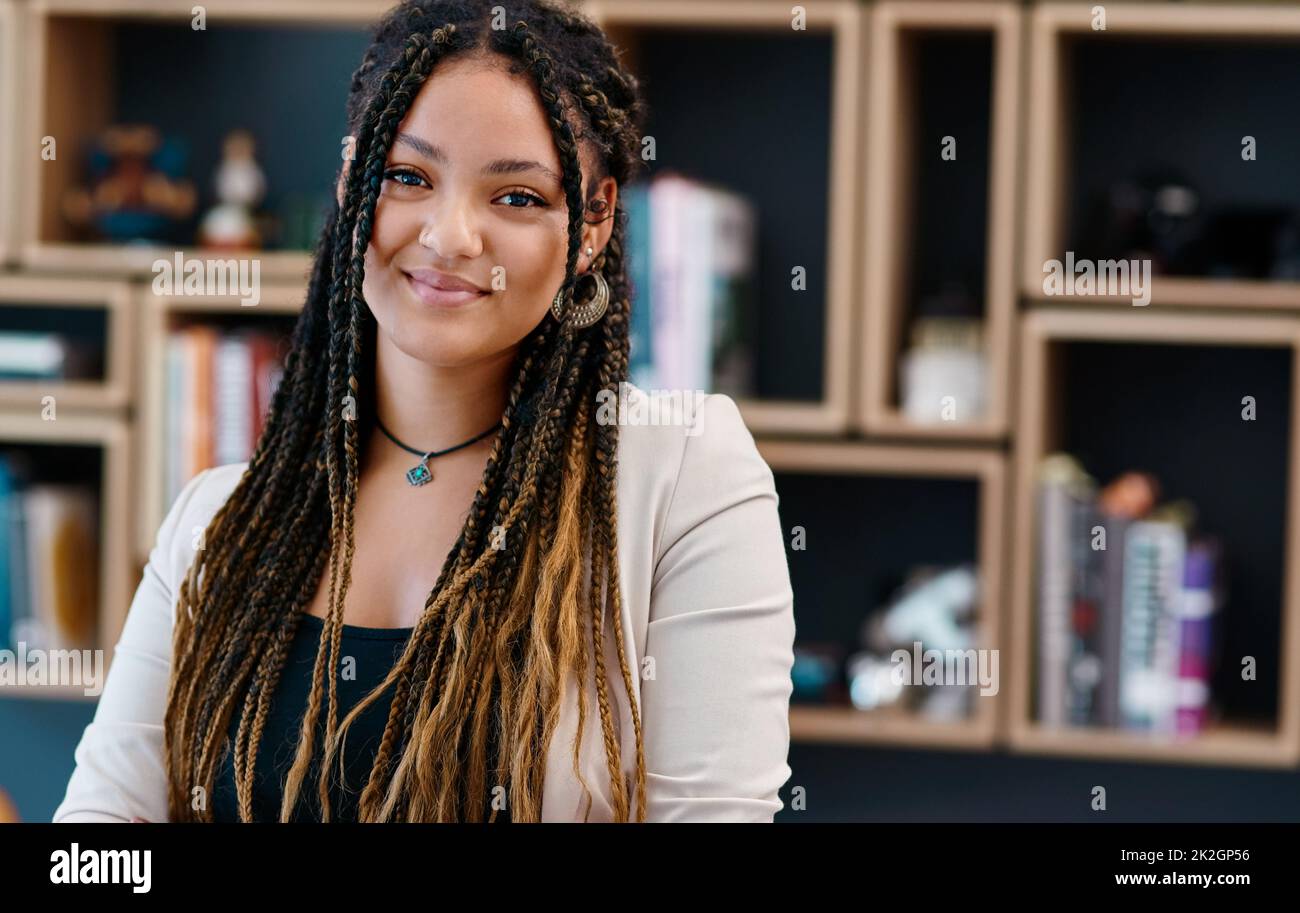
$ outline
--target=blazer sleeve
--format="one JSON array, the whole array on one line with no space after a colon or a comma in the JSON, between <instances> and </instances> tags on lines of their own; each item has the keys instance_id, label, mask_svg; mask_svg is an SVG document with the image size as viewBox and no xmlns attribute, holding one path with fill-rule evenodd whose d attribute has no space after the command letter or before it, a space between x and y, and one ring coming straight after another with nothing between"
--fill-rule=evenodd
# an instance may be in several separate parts
<instances>
[{"instance_id":1,"label":"blazer sleeve","mask_svg":"<svg viewBox=\"0 0 1300 913\"><path fill-rule=\"evenodd\" d=\"M715 393L704 398L693 429L688 429L677 481L666 515L660 555L653 578L645 651L653 664L653 678L642 673L641 692L647 773L647 819L656 822L771 822L783 804L777 792L788 779L789 719L795 627L792 594L774 479L731 397Z\"/></svg>"},{"instance_id":2,"label":"blazer sleeve","mask_svg":"<svg viewBox=\"0 0 1300 913\"><path fill-rule=\"evenodd\" d=\"M179 548L187 549L191 560L190 531L183 527L182 518L211 470L204 470L194 477L180 493L161 526L126 619L92 722L87 726L74 753L75 766L63 800L54 813L53 822L127 822L138 816L152 822L165 822L168 816L163 749L163 724L170 673Z\"/></svg>"}]
</instances>

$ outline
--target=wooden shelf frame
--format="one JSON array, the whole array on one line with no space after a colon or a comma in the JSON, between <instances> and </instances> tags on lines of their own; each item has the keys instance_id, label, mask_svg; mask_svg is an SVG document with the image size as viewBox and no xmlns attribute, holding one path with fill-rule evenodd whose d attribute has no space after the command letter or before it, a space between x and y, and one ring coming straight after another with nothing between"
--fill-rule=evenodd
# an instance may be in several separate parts
<instances>
[{"instance_id":1,"label":"wooden shelf frame","mask_svg":"<svg viewBox=\"0 0 1300 913\"><path fill-rule=\"evenodd\" d=\"M134 398L133 352L135 340L134 307L129 283L113 280L49 277L5 273L0 275L0 306L42 306L73 307L104 310L106 321L104 347L105 377L101 380L3 381L0 385L0 409L40 412L42 396L53 395L60 410L95 411L125 411Z\"/></svg>"},{"instance_id":2,"label":"wooden shelf frame","mask_svg":"<svg viewBox=\"0 0 1300 913\"><path fill-rule=\"evenodd\" d=\"M861 208L867 220L861 283L865 312L858 346L863 355L858 388L857 422L864 433L883 436L993 442L1009 434L1009 373L1016 299L1014 262L1018 145L1022 60L1022 13L1018 3L886 0L873 8L870 60L870 128L867 132L867 176ZM905 290L912 221L911 179L918 151L910 148L910 135L917 104L910 40L921 34L947 32L987 32L993 37L985 257L984 332L989 406L984 418L970 423L941 422L923 426L908 420L892 397L907 313Z\"/></svg>"},{"instance_id":3,"label":"wooden shelf frame","mask_svg":"<svg viewBox=\"0 0 1300 913\"><path fill-rule=\"evenodd\" d=\"M139 363L140 414L136 424L139 470L137 523L133 531L136 557L147 556L169 506L165 501L165 449L166 445L165 410L167 391L165 380L167 343L173 318L179 316L202 318L232 315L247 317L250 322L274 316L292 316L301 312L306 290L293 284L272 285L263 283L260 302L254 306L242 306L237 296L156 295L148 284L138 290L135 303L141 315L141 357Z\"/></svg>"},{"instance_id":4,"label":"wooden shelf frame","mask_svg":"<svg viewBox=\"0 0 1300 913\"><path fill-rule=\"evenodd\" d=\"M15 261L17 254L17 243L19 200L19 188L16 176L20 154L18 123L19 94L18 89L22 71L22 33L24 9L14 0L0 0L0 266Z\"/></svg>"},{"instance_id":5,"label":"wooden shelf frame","mask_svg":"<svg viewBox=\"0 0 1300 913\"><path fill-rule=\"evenodd\" d=\"M2 412L0 416L0 444L58 444L99 446L103 454L99 484L99 612L96 649L103 649L105 676L111 666L113 650L123 628L130 605L134 583L128 576L131 569L129 542L129 505L133 503L131 471L131 436L125 418L60 413L54 420L44 420L38 414ZM0 686L0 695L21 698L46 698L93 701L97 697L85 695L82 686L40 687Z\"/></svg>"},{"instance_id":6,"label":"wooden shelf frame","mask_svg":"<svg viewBox=\"0 0 1300 913\"><path fill-rule=\"evenodd\" d=\"M973 749L992 749L1001 731L1007 666L1003 659L1004 556L1002 535L1007 501L1007 456L989 449L965 447L937 448L881 444L778 440L759 438L756 445L774 473L826 474L838 476L883 476L972 480L978 484L976 567L979 587L977 648L999 650L999 692L995 695L976 697L976 713L963 722L931 721L895 711L867 712L846 708L791 705L791 736L796 741L848 744L883 744L914 747Z\"/></svg>"},{"instance_id":7,"label":"wooden shelf frame","mask_svg":"<svg viewBox=\"0 0 1300 913\"><path fill-rule=\"evenodd\" d=\"M1208 4L1106 3L1106 32L1093 31L1091 4L1050 2L1035 4L1031 15L1026 136L1026 182L1021 282L1021 292L1027 299L1054 303L1071 301L1125 308L1133 307L1130 297L1103 295L1046 295L1042 289L1045 262L1065 256L1066 232L1066 197L1070 163L1072 124L1065 74L1070 52L1069 42L1083 36L1108 35L1157 39L1196 39L1222 41L1294 40L1300 55L1300 7ZM1152 276L1150 307L1300 309L1300 282L1161 276Z\"/></svg>"},{"instance_id":8,"label":"wooden shelf frame","mask_svg":"<svg viewBox=\"0 0 1300 913\"><path fill-rule=\"evenodd\" d=\"M858 157L861 127L863 54L866 37L866 18L857 0L813 0L804 4L807 31L828 33L833 37L832 86L828 172L826 288L822 400L816 403L793 400L744 398L736 401L748 426L756 432L775 431L814 434L835 434L848 430L851 420L853 342L857 293L854 261L858 251L859 226L856 212ZM742 4L702 0L589 0L578 6L621 44L617 35L641 28L717 28L731 30L792 30L791 5L780 0L751 0Z\"/></svg>"},{"instance_id":9,"label":"wooden shelf frame","mask_svg":"<svg viewBox=\"0 0 1300 913\"><path fill-rule=\"evenodd\" d=\"M1011 665L1008 731L1011 748L1028 752L1126 760L1279 767L1292 767L1300 762L1300 670L1293 658L1300 655L1300 561L1294 560L1300 545L1300 363L1300 321L1282 317L1233 314L1219 316L1182 311L1118 313L1104 309L1041 308L1022 316L1021 361L1023 374L1014 465L1013 537L1011 541ZM1033 718L1035 602L1034 596L1036 468L1053 447L1052 430L1061 417L1050 402L1053 361L1050 349L1054 344L1091 341L1288 348L1292 351L1291 402L1284 555L1290 556L1283 569L1278 719L1276 731L1226 722L1192 738L1174 739L1099 727L1046 727Z\"/></svg>"}]
</instances>

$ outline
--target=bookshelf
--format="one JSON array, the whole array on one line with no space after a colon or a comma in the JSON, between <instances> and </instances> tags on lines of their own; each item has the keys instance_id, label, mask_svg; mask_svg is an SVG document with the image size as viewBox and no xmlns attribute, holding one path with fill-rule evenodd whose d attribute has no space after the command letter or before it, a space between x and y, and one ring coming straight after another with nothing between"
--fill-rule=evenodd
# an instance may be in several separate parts
<instances>
[{"instance_id":1,"label":"bookshelf","mask_svg":"<svg viewBox=\"0 0 1300 913\"><path fill-rule=\"evenodd\" d=\"M1021 59L1021 12L1018 3L892 2L877 3L872 13L869 87L872 129L867 130L867 176L862 211L868 215L861 284L866 305L859 347L863 354L857 423L865 434L991 442L1007 434L1009 349L1016 305L1013 253ZM962 417L969 403L953 389L956 420L944 420L937 400L931 421L918 422L902 408L900 370L912 319L924 313L927 295L934 316L972 315L982 322L986 404L979 418Z\"/></svg>"},{"instance_id":2,"label":"bookshelf","mask_svg":"<svg viewBox=\"0 0 1300 913\"><path fill-rule=\"evenodd\" d=\"M763 292L758 304L759 393L739 406L777 480L783 524L842 539L858 552L821 572L865 605L832 601L839 591L801 583L795 594L799 631L835 630L887 588L873 563L893 554L897 567L965 555L980 568L979 642L1000 650L1001 691L956 725L892 711L792 705L792 738L815 743L1015 752L1103 760L1283 767L1300 764L1299 564L1295 364L1300 280L1159 276L1149 309L1114 296L1046 297L1041 266L1073 246L1084 225L1081 202L1134 167L1133 118L1143 113L1188 151L1188 131L1233 138L1238 105L1257 126L1260 172L1233 171L1224 200L1249 203L1291 180L1299 139L1286 129L1295 69L1271 71L1300 40L1300 7L1229 4L1106 3L1107 31L1092 31L1092 4L998 0L815 0L800 5L807 30L793 28L794 5L774 0L593 0L575 5L602 24L643 83L658 153L648 172L674 169L752 197L761 205ZM149 275L158 259L213 257L188 242L140 247L83 240L61 216L62 195L79 181L77 147L112 122L150 121L189 142L203 211L220 137L234 125L269 131L257 154L271 184L301 194L332 191L347 82L385 0L211 0L205 35L194 35L189 0L0 0L0 77L0 139L0 311L44 304L104 313L109 370L101 384L61 391L59 421L41 422L18 387L0 387L0 445L97 451L105 515L100 642L112 646L164 511L165 374L168 333L187 324L289 323L301 306L309 255L302 249L260 250L262 301L252 309L227 296L154 295ZM1157 349L1205 354L1202 384L1233 376L1287 402L1284 449L1254 446L1286 500L1242 490L1242 513L1223 514L1222 531L1242 544L1260 542L1260 573L1234 621L1232 646L1272 642L1257 695L1236 692L1224 720L1191 742L1156 743L1123 732L1046 730L1033 723L1032 466L1050 447L1096 438L1102 462L1120 460L1127 440L1103 406L1166 385L1142 359ZM904 340L930 268L973 276L989 354L989 410L983 422L922 425L906 419L896 387ZM1171 79L1195 78L1200 59L1237 64L1252 90L1205 104L1194 128L1177 124L1178 105L1153 106ZM1169 437L1194 453L1196 417L1170 408ZM929 131L952 120L959 158L944 162ZM1099 371L1101 396L1088 390L1098 345L1131 385ZM789 552L796 579L819 581L808 554ZM58 159L29 155L46 135L58 138ZM1205 182L1219 173L1192 156L1183 164ZM807 267L808 290L789 292L792 267ZM1133 94L1082 91L1124 78ZM929 538L950 543L951 555L915 543ZM1135 54L1151 54L1152 66L1126 69Z\"/></svg>"},{"instance_id":3,"label":"bookshelf","mask_svg":"<svg viewBox=\"0 0 1300 913\"><path fill-rule=\"evenodd\" d=\"M790 3L768 0L738 4L692 0L605 0L580 5L604 28L641 81L652 113L646 133L656 139L656 159L648 163L650 176L669 169L742 194L758 204L757 396L737 400L747 424L754 430L828 434L846 431L850 424L854 278L858 231L853 202L858 170L864 18L856 1L820 0L799 5L807 17L796 26ZM777 168L800 171L800 181L773 181ZM807 289L793 290L792 270L806 269ZM699 144L699 135L726 136L726 144ZM729 85L730 78L743 78L747 92L737 94Z\"/></svg>"},{"instance_id":4,"label":"bookshelf","mask_svg":"<svg viewBox=\"0 0 1300 913\"><path fill-rule=\"evenodd\" d=\"M973 563L977 582L973 603L972 646L980 650L995 649L1000 642L1003 578L998 535L1005 525L1006 457L990 450L970 448L932 449L884 444L759 440L759 450L775 474L784 530L789 544L797 526L803 527L805 548L789 550L800 641L831 642L854 650L862 621L897 594L896 582L916 564L926 563L945 569L957 563ZM1002 690L995 695L970 695L970 711L958 719L933 720L895 705L863 711L850 704L827 706L794 702L791 709L792 739L849 744L888 744L940 748L990 748L995 740ZM939 535L927 518L938 514L945 518L943 535ZM915 511L918 497L927 505L928 515Z\"/></svg>"},{"instance_id":5,"label":"bookshelf","mask_svg":"<svg viewBox=\"0 0 1300 913\"><path fill-rule=\"evenodd\" d=\"M1095 30L1091 4L1044 3L1033 7L1031 17L1026 179L1021 285L1027 299L1080 300L1078 296L1044 293L1044 264L1070 250L1093 259L1113 254L1090 252L1109 226L1103 217L1092 215L1098 198L1118 181L1136 181L1136 175L1157 166L1177 172L1151 179L1194 188L1208 251L1199 258L1187 253L1169 256L1182 270L1201 260L1219 264L1214 275L1172 274L1151 277L1151 304L1162 307L1282 309L1300 308L1300 277L1279 280L1217 273L1247 271L1232 264L1244 237L1257 250L1266 243L1246 233L1263 231L1266 204L1296 206L1291 167L1300 145L1285 107L1275 107L1276 99L1294 96L1300 77L1295 61L1300 50L1300 8L1284 5L1105 3L1105 31ZM1127 295L1090 295L1086 299L1098 305L1130 307ZM1244 159L1246 135L1255 138L1254 159ZM1237 210L1237 221L1212 216Z\"/></svg>"},{"instance_id":6,"label":"bookshelf","mask_svg":"<svg viewBox=\"0 0 1300 913\"><path fill-rule=\"evenodd\" d=\"M294 283L262 287L260 300L256 306L243 306L237 297L210 295L196 296L155 294L150 287L141 287L136 300L143 322L143 356L141 363L140 389L143 414L139 423L140 447L142 452L138 522L135 532L137 556L147 556L169 505L165 491L166 398L169 385L165 382L167 337L174 328L188 324L200 323L228 329L260 324L288 334L303 304L304 290Z\"/></svg>"},{"instance_id":7,"label":"bookshelf","mask_svg":"<svg viewBox=\"0 0 1300 913\"><path fill-rule=\"evenodd\" d=\"M121 281L79 278L41 277L6 272L0 275L0 329L20 328L73 334L98 349L103 371L95 378L49 381L0 381L0 408L39 413L43 396L53 395L60 410L124 413L132 398L132 354L135 343L133 312L130 285Z\"/></svg>"},{"instance_id":8,"label":"bookshelf","mask_svg":"<svg viewBox=\"0 0 1300 913\"><path fill-rule=\"evenodd\" d=\"M37 472L42 480L54 472L62 482L71 473L82 479L88 471L97 483L99 524L99 554L98 616L95 625L95 648L104 650L104 674L110 669L114 645L124 624L136 581L128 577L131 566L128 531L132 494L130 433L125 419L58 412L53 420L44 420L37 412L5 413L0 420L0 451L35 450L40 457ZM0 696L78 700L92 700L80 685L0 686Z\"/></svg>"},{"instance_id":9,"label":"bookshelf","mask_svg":"<svg viewBox=\"0 0 1300 913\"><path fill-rule=\"evenodd\" d=\"M1284 767L1300 762L1300 677L1291 658L1300 646L1300 569L1294 559L1300 535L1300 357L1300 321L1272 316L1210 315L1181 312L1110 313L1078 308L1043 308L1029 312L1022 321L1021 367L1023 378L1015 453L1014 536L1012 540L1011 746L1025 751L1076 756ZM1085 467L1104 484L1118 472L1136 467L1156 473L1168 498L1187 497L1196 502L1203 528L1223 535L1229 547L1227 604L1220 610L1224 640L1222 666L1210 690L1226 704L1222 721L1191 737L1174 738L1095 727L1054 727L1037 723L1033 711L1035 639L1035 471L1043 455L1057 449L1086 454ZM1242 394L1255 396L1263 415L1255 423L1242 420L1239 396L1207 395L1222 374L1240 378ZM1255 682L1233 681L1242 656L1255 655L1261 672ZM1135 383L1127 380L1141 363L1149 365L1150 374Z\"/></svg>"}]
</instances>

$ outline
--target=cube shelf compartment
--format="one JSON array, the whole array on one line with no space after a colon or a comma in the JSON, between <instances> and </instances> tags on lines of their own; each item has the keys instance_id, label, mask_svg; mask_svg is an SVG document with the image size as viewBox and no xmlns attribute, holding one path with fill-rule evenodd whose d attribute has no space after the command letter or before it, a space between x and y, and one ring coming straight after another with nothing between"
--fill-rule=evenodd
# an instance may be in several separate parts
<instances>
[{"instance_id":1,"label":"cube shelf compartment","mask_svg":"<svg viewBox=\"0 0 1300 913\"><path fill-rule=\"evenodd\" d=\"M1284 238L1286 219L1300 233L1300 200L1292 165L1300 154L1300 132L1286 112L1300 85L1300 9L1282 6L1105 3L1105 30L1097 30L1091 4L1043 3L1032 10L1031 47L1022 291L1028 298L1053 301L1088 300L1101 305L1132 306L1130 294L1068 295L1044 291L1045 264L1072 251L1076 259L1118 259L1124 250L1159 250L1169 264L1168 274L1151 277L1151 306L1300 308L1300 237L1291 243L1291 252L1275 264L1283 276L1255 275L1268 265L1250 260ZM1140 201L1160 187L1165 226L1159 238L1133 234L1123 213L1143 211ZM1254 159L1246 158L1246 136L1255 139ZM1114 196L1122 202L1113 214L1106 207Z\"/></svg>"},{"instance_id":2,"label":"cube shelf compartment","mask_svg":"<svg viewBox=\"0 0 1300 913\"><path fill-rule=\"evenodd\" d=\"M54 395L57 408L84 411L124 411L132 398L132 356L135 324L129 284L112 280L45 278L9 273L0 275L0 328L66 332L98 348L102 369L100 377L68 380L0 381L0 407L40 414L43 396Z\"/></svg>"},{"instance_id":3,"label":"cube shelf compartment","mask_svg":"<svg viewBox=\"0 0 1300 913\"><path fill-rule=\"evenodd\" d=\"M57 450L57 457L46 457L37 471L43 475L55 466L83 463L91 471L98 490L99 533L98 582L99 615L96 624L96 648L104 650L104 673L111 668L113 648L119 636L129 608L134 581L127 579L131 567L128 529L132 496L130 470L130 435L125 419L57 413L54 420L43 420L38 414L5 414L0 417L0 450L24 449ZM0 686L0 696L93 700L79 684L40 687ZM99 451L94 457L87 457L90 450Z\"/></svg>"},{"instance_id":4,"label":"cube shelf compartment","mask_svg":"<svg viewBox=\"0 0 1300 913\"><path fill-rule=\"evenodd\" d=\"M71 272L147 274L158 259L170 260L177 249L187 258L224 259L232 254L194 245L193 226L214 200L212 182L223 136L237 126L251 130L258 144L255 154L268 180L267 206L292 224L320 221L340 163L345 125L342 101L366 43L366 27L389 5L375 0L338 3L226 0L205 4L204 28L194 28L193 4L170 1L107 4L74 0L44 0L33 5L26 25L25 96L29 99L22 125L23 149L40 150L45 137L56 140L57 157L47 162L34 153L18 162L23 178L22 262L26 267ZM151 244L119 244L81 239L61 211L65 192L82 181L86 144L112 123L153 123L164 135L183 141L189 154L187 172L199 195L196 212L175 234ZM306 282L314 238L291 249L266 249L236 255L257 257L263 277ZM249 96L262 99L255 107L245 103Z\"/></svg>"},{"instance_id":5,"label":"cube shelf compartment","mask_svg":"<svg viewBox=\"0 0 1300 913\"><path fill-rule=\"evenodd\" d=\"M1013 3L885 2L876 4L872 19L870 106L873 128L867 131L867 179L863 207L868 219L862 285L866 304L860 346L866 357L859 381L858 425L868 434L992 441L1006 435L1009 355L1015 299L1012 247L1014 241L1016 149L1021 59L1021 11ZM940 405L935 403L936 421L918 424L902 411L899 371L911 321L929 295L934 316L950 316L945 309L981 319L987 407L980 418L939 421ZM952 389L958 416L969 400L965 390ZM944 304L944 296L968 298L970 305Z\"/></svg>"},{"instance_id":6,"label":"cube shelf compartment","mask_svg":"<svg viewBox=\"0 0 1300 913\"><path fill-rule=\"evenodd\" d=\"M788 542L793 526L805 527L805 549L787 551L795 593L795 609L800 642L832 642L856 650L858 627L867 615L893 594L907 568L922 563L945 565L967 562L975 565L979 590L975 602L976 648L999 650L998 694L974 697L974 714L958 722L928 720L895 708L864 712L848 706L791 705L791 732L795 740L846 743L889 743L948 748L989 748L994 742L1004 680L1001 644L1002 569L998 537L1003 527L1006 457L988 450L967 448L933 449L881 445L761 440L758 449L775 473L783 527ZM843 603L856 597L862 601L848 609ZM925 514L916 510L917 502L928 504Z\"/></svg>"},{"instance_id":7,"label":"cube shelf compartment","mask_svg":"<svg viewBox=\"0 0 1300 913\"><path fill-rule=\"evenodd\" d=\"M1018 421L1012 578L1013 583L1011 743L1025 751L1116 758L1203 763L1288 766L1300 761L1300 677L1291 659L1300 647L1300 569L1294 557L1300 536L1300 411L1300 321L1268 317L1042 308L1024 316L1021 347L1024 390ZM1200 734L1179 738L1094 726L1050 726L1036 722L1032 709L1036 639L1036 469L1044 455L1058 450L1073 454L1102 486L1130 468L1152 472L1162 482L1161 503L1186 497L1197 507L1199 528L1222 537L1227 557L1228 599L1222 609L1222 663L1211 687L1224 718ZM1241 657L1256 656L1259 677L1253 682L1240 681ZM1241 398L1256 397L1257 420L1243 421ZM1224 392L1223 377L1239 382Z\"/></svg>"},{"instance_id":8,"label":"cube shelf compartment","mask_svg":"<svg viewBox=\"0 0 1300 913\"><path fill-rule=\"evenodd\" d=\"M860 100L862 17L857 3L826 0L804 4L806 29L795 28L791 4L766 0L735 5L684 0L619 0L582 5L602 26L640 80L652 113L646 133L656 139L656 157L648 172L671 171L739 193L756 206L758 223L757 396L737 401L749 426L758 431L781 429L817 433L845 431L849 423L853 276L857 234L853 213ZM792 289L792 270L799 265L806 269L807 290ZM743 79L747 91L736 94L730 84ZM801 174L797 181L779 177L794 170Z\"/></svg>"}]
</instances>

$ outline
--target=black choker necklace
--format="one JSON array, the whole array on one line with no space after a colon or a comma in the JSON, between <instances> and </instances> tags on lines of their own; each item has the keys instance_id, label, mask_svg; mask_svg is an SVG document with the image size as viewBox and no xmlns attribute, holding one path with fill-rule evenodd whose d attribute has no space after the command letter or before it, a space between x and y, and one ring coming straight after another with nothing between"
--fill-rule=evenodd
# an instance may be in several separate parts
<instances>
[{"instance_id":1,"label":"black choker necklace","mask_svg":"<svg viewBox=\"0 0 1300 913\"><path fill-rule=\"evenodd\" d=\"M433 474L426 463L430 458L440 456L462 448L474 443L488 436L501 427L502 422L498 421L494 426L464 442L440 451L421 451L411 447L399 440L386 429L376 415L376 422L381 431L394 443L405 450L416 455L421 458L419 463L406 472L406 477L409 484L413 486L423 485L432 480Z\"/></svg>"}]
</instances>

